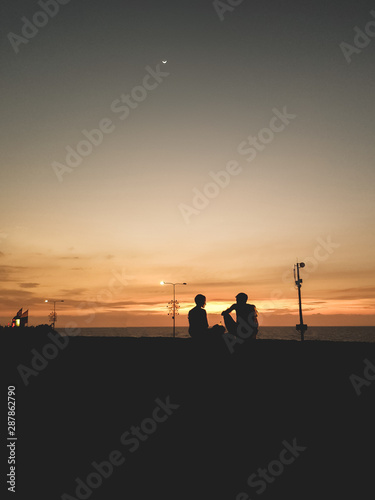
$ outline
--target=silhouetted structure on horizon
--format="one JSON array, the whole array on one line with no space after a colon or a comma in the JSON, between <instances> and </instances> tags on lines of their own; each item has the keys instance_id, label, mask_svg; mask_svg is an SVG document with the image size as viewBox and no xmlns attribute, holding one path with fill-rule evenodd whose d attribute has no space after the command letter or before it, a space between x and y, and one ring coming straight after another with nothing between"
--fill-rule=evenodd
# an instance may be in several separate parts
<instances>
[{"instance_id":1,"label":"silhouetted structure on horizon","mask_svg":"<svg viewBox=\"0 0 375 500\"><path fill-rule=\"evenodd\" d=\"M297 262L294 267L294 273L295 283L297 287L298 291L299 305L299 313L300 323L296 325L296 330L300 332L301 336L301 341L304 341L304 332L308 329L307 324L303 323L302 307L301 294L301 286L303 281L300 277L299 273L299 269L305 267L305 263L302 262L300 263Z\"/></svg>"},{"instance_id":2,"label":"silhouetted structure on horizon","mask_svg":"<svg viewBox=\"0 0 375 500\"><path fill-rule=\"evenodd\" d=\"M21 308L12 319L11 327L23 327L27 326L28 322L28 310L27 310L24 312L22 312L22 308Z\"/></svg>"}]
</instances>

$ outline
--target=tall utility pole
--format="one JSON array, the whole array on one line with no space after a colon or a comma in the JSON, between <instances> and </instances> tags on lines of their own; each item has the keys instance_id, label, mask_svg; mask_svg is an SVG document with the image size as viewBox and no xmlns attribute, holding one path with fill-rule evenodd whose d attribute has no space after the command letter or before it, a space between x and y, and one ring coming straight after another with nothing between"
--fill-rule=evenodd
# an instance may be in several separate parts
<instances>
[{"instance_id":1,"label":"tall utility pole","mask_svg":"<svg viewBox=\"0 0 375 500\"><path fill-rule=\"evenodd\" d=\"M52 321L51 326L54 330L55 327L55 324L57 320L56 313L56 302L64 302L64 300L56 300L46 299L45 302L53 302L53 313L50 314Z\"/></svg>"},{"instance_id":2,"label":"tall utility pole","mask_svg":"<svg viewBox=\"0 0 375 500\"><path fill-rule=\"evenodd\" d=\"M174 283L161 281L160 284L163 285L169 284L173 286L173 300L169 302L170 306L172 310L173 328L173 338L175 338L175 323L176 309L179 307L175 297L175 286L178 285L187 285L187 283Z\"/></svg>"},{"instance_id":3,"label":"tall utility pole","mask_svg":"<svg viewBox=\"0 0 375 500\"><path fill-rule=\"evenodd\" d=\"M303 323L302 307L301 296L301 286L303 281L300 277L299 273L299 269L305 267L305 263L302 262L300 263L297 262L294 267L294 273L295 283L298 289L299 307L299 315L300 323L296 325L296 330L300 332L301 336L301 341L304 341L304 333L307 329L307 325Z\"/></svg>"}]
</instances>

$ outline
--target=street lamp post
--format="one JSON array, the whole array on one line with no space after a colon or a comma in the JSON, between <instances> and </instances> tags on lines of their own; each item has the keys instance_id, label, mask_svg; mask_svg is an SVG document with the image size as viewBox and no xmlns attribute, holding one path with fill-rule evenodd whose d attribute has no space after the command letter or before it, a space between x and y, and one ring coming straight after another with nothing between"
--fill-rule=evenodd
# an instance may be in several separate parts
<instances>
[{"instance_id":1,"label":"street lamp post","mask_svg":"<svg viewBox=\"0 0 375 500\"><path fill-rule=\"evenodd\" d=\"M64 302L64 300L56 300L46 299L45 302L53 302L53 315L52 320L53 320L51 325L54 330L55 327L55 322L57 321L56 314L56 302Z\"/></svg>"},{"instance_id":2,"label":"street lamp post","mask_svg":"<svg viewBox=\"0 0 375 500\"><path fill-rule=\"evenodd\" d=\"M187 285L187 283L177 283L167 282L161 281L160 284L163 285L169 284L173 286L173 294L172 309L173 329L173 338L175 338L175 320L176 310L176 306L175 289L176 285Z\"/></svg>"}]
</instances>

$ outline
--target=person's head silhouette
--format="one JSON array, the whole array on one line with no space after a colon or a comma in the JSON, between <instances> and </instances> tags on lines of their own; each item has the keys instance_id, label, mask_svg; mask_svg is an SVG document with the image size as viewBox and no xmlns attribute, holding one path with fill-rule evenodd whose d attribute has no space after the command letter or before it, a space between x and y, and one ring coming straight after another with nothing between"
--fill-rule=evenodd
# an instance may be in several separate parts
<instances>
[{"instance_id":1,"label":"person's head silhouette","mask_svg":"<svg viewBox=\"0 0 375 500\"><path fill-rule=\"evenodd\" d=\"M206 297L204 295L200 294L199 294L197 295L196 295L194 300L195 300L196 305L200 307L204 307L206 303Z\"/></svg>"},{"instance_id":2,"label":"person's head silhouette","mask_svg":"<svg viewBox=\"0 0 375 500\"><path fill-rule=\"evenodd\" d=\"M248 299L248 295L244 293L240 293L236 295L236 299L238 304L244 304L246 303Z\"/></svg>"}]
</instances>

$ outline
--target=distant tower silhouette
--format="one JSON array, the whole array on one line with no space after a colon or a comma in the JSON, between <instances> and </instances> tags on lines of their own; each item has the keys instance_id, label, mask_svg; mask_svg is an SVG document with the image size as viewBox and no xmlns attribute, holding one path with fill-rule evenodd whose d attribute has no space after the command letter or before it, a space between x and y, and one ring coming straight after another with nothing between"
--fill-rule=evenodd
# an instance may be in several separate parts
<instances>
[{"instance_id":1,"label":"distant tower silhouette","mask_svg":"<svg viewBox=\"0 0 375 500\"><path fill-rule=\"evenodd\" d=\"M169 301L167 306L169 310L168 315L172 314L173 324L173 338L175 338L175 320L176 312L180 307L178 301L176 300L175 293L175 289L176 285L187 285L187 283L177 283L167 282L161 281L160 284L163 285L169 284L173 286L173 300Z\"/></svg>"},{"instance_id":2,"label":"distant tower silhouette","mask_svg":"<svg viewBox=\"0 0 375 500\"><path fill-rule=\"evenodd\" d=\"M304 341L304 333L307 329L307 325L303 323L302 307L301 298L301 286L303 281L300 277L299 273L299 269L305 267L305 263L301 262L299 264L297 260L297 264L294 265L294 275L295 283L298 289L299 307L299 313L300 323L296 325L296 329L300 332L301 336L301 341Z\"/></svg>"}]
</instances>

